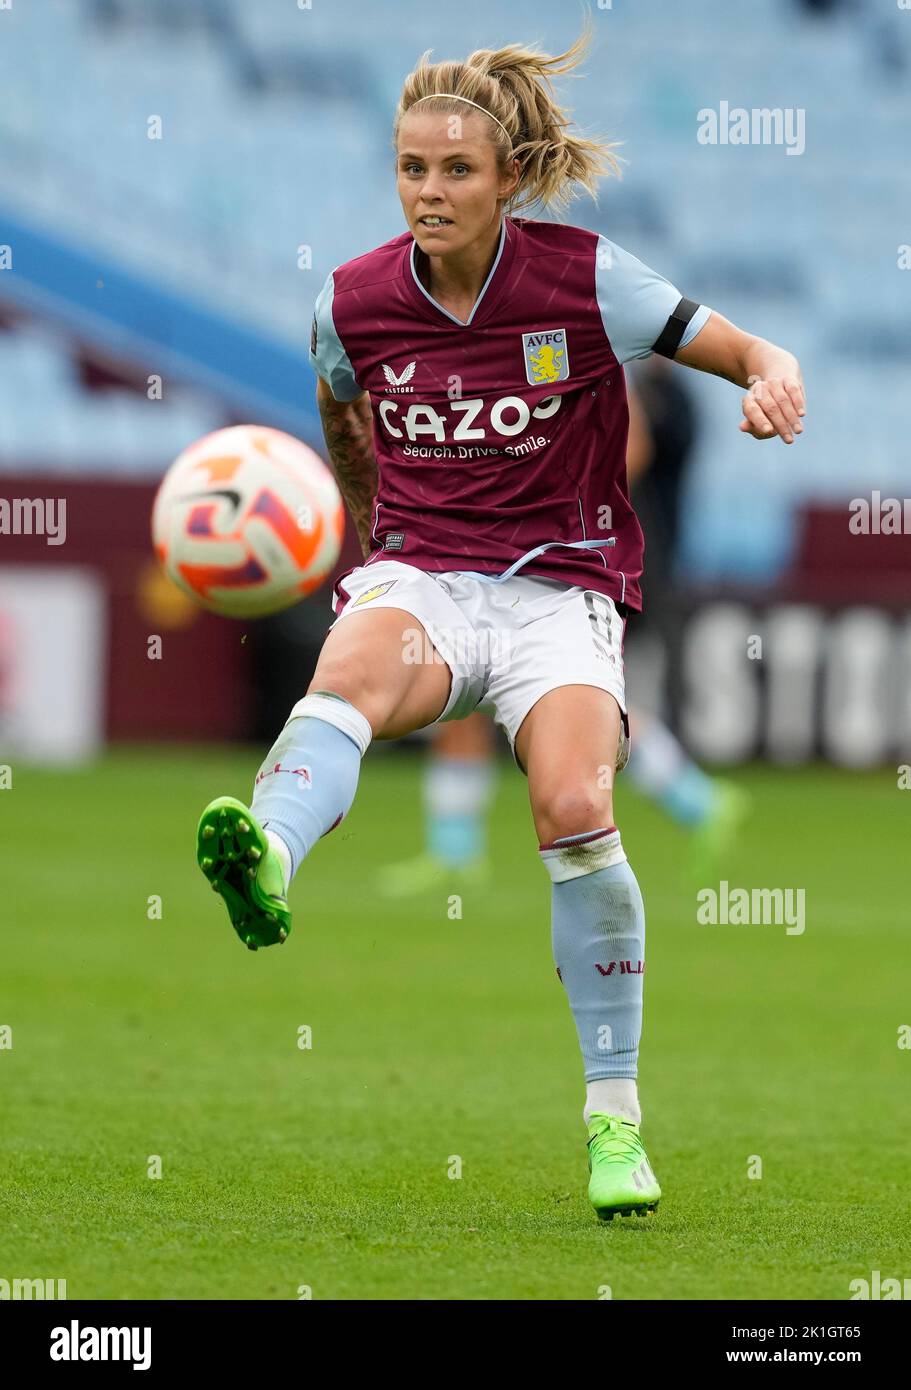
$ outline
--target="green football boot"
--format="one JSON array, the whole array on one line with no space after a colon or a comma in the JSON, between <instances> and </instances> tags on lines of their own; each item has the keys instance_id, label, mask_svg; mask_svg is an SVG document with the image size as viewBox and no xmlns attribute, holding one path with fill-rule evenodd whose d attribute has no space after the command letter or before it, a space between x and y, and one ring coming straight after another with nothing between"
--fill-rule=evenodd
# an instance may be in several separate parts
<instances>
[{"instance_id":1,"label":"green football boot","mask_svg":"<svg viewBox=\"0 0 911 1390\"><path fill-rule=\"evenodd\" d=\"M256 819L244 804L232 797L221 797L212 801L203 811L197 830L197 857L199 865L214 890L223 897L233 926L239 937L251 950L285 941L291 929L291 917L286 897L281 862Z\"/></svg>"},{"instance_id":2,"label":"green football boot","mask_svg":"<svg viewBox=\"0 0 911 1390\"><path fill-rule=\"evenodd\" d=\"M594 1112L589 1119L588 1161L590 1173L589 1198L600 1221L610 1221L615 1214L644 1216L656 1208L661 1195L661 1190L649 1164L639 1133L639 1126L622 1118Z\"/></svg>"}]
</instances>

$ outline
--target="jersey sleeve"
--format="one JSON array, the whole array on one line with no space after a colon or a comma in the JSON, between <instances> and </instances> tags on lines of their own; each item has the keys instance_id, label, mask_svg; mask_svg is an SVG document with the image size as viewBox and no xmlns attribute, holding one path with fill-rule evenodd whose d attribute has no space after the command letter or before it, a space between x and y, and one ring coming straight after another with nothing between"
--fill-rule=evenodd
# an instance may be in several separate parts
<instances>
[{"instance_id":1,"label":"jersey sleeve","mask_svg":"<svg viewBox=\"0 0 911 1390\"><path fill-rule=\"evenodd\" d=\"M362 391L356 380L352 365L336 330L333 317L334 275L330 273L316 301L311 334L309 360L315 371L329 386L335 399L342 402L352 400L361 395Z\"/></svg>"},{"instance_id":2,"label":"jersey sleeve","mask_svg":"<svg viewBox=\"0 0 911 1390\"><path fill-rule=\"evenodd\" d=\"M675 286L635 257L604 237L599 235L596 251L595 283L597 301L605 333L621 366L631 359L647 357L654 351L670 357L680 348L690 343L711 315L711 309L684 298Z\"/></svg>"}]
</instances>

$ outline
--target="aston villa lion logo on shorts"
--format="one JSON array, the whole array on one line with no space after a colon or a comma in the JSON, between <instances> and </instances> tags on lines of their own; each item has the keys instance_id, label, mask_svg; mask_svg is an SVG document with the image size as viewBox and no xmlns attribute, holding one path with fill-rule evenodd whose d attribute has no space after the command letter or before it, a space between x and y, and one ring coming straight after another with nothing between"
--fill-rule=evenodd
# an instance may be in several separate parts
<instances>
[{"instance_id":1,"label":"aston villa lion logo on shorts","mask_svg":"<svg viewBox=\"0 0 911 1390\"><path fill-rule=\"evenodd\" d=\"M569 363L567 337L565 329L526 333L522 335L523 351L527 380L531 385L550 384L569 379Z\"/></svg>"}]
</instances>

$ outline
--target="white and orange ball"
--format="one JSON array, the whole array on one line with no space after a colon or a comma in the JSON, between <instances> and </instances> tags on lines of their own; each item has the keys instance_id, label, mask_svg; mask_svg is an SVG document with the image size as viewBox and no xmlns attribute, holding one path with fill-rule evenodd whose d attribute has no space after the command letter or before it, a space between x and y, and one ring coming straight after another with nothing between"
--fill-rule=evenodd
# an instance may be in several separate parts
<instances>
[{"instance_id":1,"label":"white and orange ball","mask_svg":"<svg viewBox=\"0 0 911 1390\"><path fill-rule=\"evenodd\" d=\"M241 424L211 433L184 450L169 468L155 498L152 519L153 542L160 561L175 584L204 607L227 617L248 618L276 613L316 590L336 564L344 533L344 508L334 477L316 453L294 437L268 427Z\"/></svg>"}]
</instances>

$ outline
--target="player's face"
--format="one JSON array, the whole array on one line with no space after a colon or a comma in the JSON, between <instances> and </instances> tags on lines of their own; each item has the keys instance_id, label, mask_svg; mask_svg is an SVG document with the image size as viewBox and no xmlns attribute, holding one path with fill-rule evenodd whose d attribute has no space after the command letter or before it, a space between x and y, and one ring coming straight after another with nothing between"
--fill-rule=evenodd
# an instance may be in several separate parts
<instances>
[{"instance_id":1,"label":"player's face","mask_svg":"<svg viewBox=\"0 0 911 1390\"><path fill-rule=\"evenodd\" d=\"M499 227L502 201L514 188L518 178L515 172L505 178L499 172L495 147L487 135L485 117L472 113L464 117L430 112L410 112L401 120L398 139L397 186L407 223L420 249L429 255L453 255Z\"/></svg>"}]
</instances>

